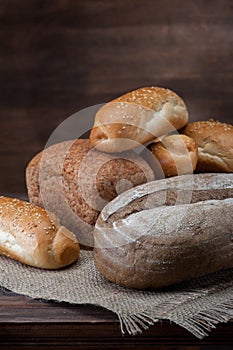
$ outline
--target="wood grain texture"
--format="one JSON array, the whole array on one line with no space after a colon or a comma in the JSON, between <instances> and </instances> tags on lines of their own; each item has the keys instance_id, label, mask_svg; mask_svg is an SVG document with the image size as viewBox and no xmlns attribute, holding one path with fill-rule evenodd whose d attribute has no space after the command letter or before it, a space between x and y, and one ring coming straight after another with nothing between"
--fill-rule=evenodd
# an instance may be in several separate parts
<instances>
[{"instance_id":1,"label":"wood grain texture","mask_svg":"<svg viewBox=\"0 0 233 350\"><path fill-rule=\"evenodd\" d=\"M21 0L0 0L0 120L2 133L0 143L0 192L25 193L24 168L33 155L43 148L52 131L64 120L76 111L94 104L105 102L127 91L146 85L158 85L172 88L185 99L190 112L191 120L204 119L215 117L227 122L233 122L233 102L232 98L233 86L233 28L232 24L233 10L232 0L195 1L187 0L134 0L88 0L84 1L78 0Z\"/></svg>"},{"instance_id":2,"label":"wood grain texture","mask_svg":"<svg viewBox=\"0 0 233 350\"><path fill-rule=\"evenodd\" d=\"M232 338L233 322L223 325L219 325L217 329L212 332L210 336L200 341L185 330L180 327L168 322L160 322L137 336L121 335L118 318L112 313L104 309L98 307L85 305L83 306L64 303L46 302L35 300L0 289L0 303L1 307L0 320L0 349L17 349L20 345L20 349L78 349L164 349L175 350L179 349L190 350L205 350L214 345L226 350L233 345Z\"/></svg>"}]
</instances>

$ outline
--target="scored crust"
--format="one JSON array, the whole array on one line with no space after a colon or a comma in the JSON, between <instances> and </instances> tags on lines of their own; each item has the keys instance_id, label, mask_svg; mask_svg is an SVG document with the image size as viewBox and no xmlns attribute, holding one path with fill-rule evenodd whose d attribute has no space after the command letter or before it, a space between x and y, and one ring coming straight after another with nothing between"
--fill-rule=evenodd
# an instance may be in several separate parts
<instances>
[{"instance_id":1,"label":"scored crust","mask_svg":"<svg viewBox=\"0 0 233 350\"><path fill-rule=\"evenodd\" d=\"M229 242L229 235L232 231L232 218L230 214L233 203L231 198L231 207L225 210L224 200L233 197L233 174L198 174L194 175L183 175L166 179L153 181L130 190L122 194L109 203L102 211L97 221L94 234L95 238L94 258L97 269L107 279L126 287L137 288L160 287L206 273L219 268L218 261L222 264L216 247L216 260L214 248L212 251L215 262L210 264L208 248L204 247L206 242L214 247L214 239L219 235L228 240L228 253L233 251ZM202 242L204 249L201 256L197 240L205 235L205 231L209 233ZM224 240L218 249L225 249ZM189 256L196 258L188 262ZM163 265L163 260L167 260L167 266ZM163 267L166 267L167 271L164 275ZM225 263L230 264L227 256ZM231 256L231 264L233 265L232 253ZM215 206L220 209L212 210ZM169 229L173 230L169 236ZM167 229L168 235L164 234ZM183 259L186 254L187 260Z\"/></svg>"},{"instance_id":2,"label":"scored crust","mask_svg":"<svg viewBox=\"0 0 233 350\"><path fill-rule=\"evenodd\" d=\"M94 250L95 267L109 280L128 288L159 288L220 270L233 267L233 260L231 236L232 220L231 214L233 203L233 197L223 200L209 200L202 202L172 206L165 206L134 213L122 222L115 222L116 231L112 230L112 236L107 237L117 244L120 240L119 245L103 248L97 246ZM106 243L102 235L105 230L103 227L103 232L96 233L96 238L100 244ZM125 242L120 242L123 237Z\"/></svg>"}]
</instances>

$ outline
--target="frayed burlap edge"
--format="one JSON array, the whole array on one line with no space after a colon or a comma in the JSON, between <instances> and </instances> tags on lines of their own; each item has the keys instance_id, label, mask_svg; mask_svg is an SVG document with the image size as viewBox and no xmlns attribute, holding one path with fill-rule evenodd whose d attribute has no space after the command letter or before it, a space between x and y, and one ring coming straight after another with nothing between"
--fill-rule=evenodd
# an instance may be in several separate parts
<instances>
[{"instance_id":1,"label":"frayed burlap edge","mask_svg":"<svg viewBox=\"0 0 233 350\"><path fill-rule=\"evenodd\" d=\"M121 333L136 335L161 320L169 320L186 329L199 339L205 338L219 323L227 322L233 318L233 269L219 272L158 291L151 290L147 291L130 290L116 285L105 280L95 269L92 252L82 251L78 262L69 268L55 271L49 271L33 268L4 257L0 257L0 285L13 292L25 295L32 298L60 302L68 302L72 304L90 304L103 307L115 313L119 317Z\"/></svg>"}]
</instances>

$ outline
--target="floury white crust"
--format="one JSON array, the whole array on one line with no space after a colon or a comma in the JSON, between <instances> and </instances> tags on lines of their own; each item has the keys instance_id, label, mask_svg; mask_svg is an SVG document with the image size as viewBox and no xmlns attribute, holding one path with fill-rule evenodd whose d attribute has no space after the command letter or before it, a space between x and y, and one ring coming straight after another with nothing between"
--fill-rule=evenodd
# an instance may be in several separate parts
<instances>
[{"instance_id":1,"label":"floury white crust","mask_svg":"<svg viewBox=\"0 0 233 350\"><path fill-rule=\"evenodd\" d=\"M79 255L79 245L75 236L64 227L60 225L59 220L52 214L47 212L43 209L26 202L20 200L0 196L0 254L17 260L25 264L40 268L49 269L57 269L70 264L77 260Z\"/></svg>"},{"instance_id":2,"label":"floury white crust","mask_svg":"<svg viewBox=\"0 0 233 350\"><path fill-rule=\"evenodd\" d=\"M91 144L99 150L110 153L115 152L119 152L130 149L159 137L177 129L184 127L188 120L188 112L184 101L175 93L168 89L157 87L145 87L133 91L123 95L111 101L100 108L95 117L94 125L91 131L90 138Z\"/></svg>"},{"instance_id":3,"label":"floury white crust","mask_svg":"<svg viewBox=\"0 0 233 350\"><path fill-rule=\"evenodd\" d=\"M151 182L128 191L119 196L104 208L97 221L94 235L95 239L94 258L96 267L106 279L126 287L143 289L148 288L159 288L223 269L233 267L233 243L232 239L233 227L232 211L233 207L233 174L198 174L194 175L185 175Z\"/></svg>"}]
</instances>

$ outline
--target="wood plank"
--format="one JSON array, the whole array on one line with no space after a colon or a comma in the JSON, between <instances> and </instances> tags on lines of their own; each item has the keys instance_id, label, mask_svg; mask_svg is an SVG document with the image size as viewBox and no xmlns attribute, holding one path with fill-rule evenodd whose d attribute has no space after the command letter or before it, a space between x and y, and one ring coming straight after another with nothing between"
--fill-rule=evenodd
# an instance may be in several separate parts
<instances>
[{"instance_id":1,"label":"wood plank","mask_svg":"<svg viewBox=\"0 0 233 350\"><path fill-rule=\"evenodd\" d=\"M85 305L71 305L67 303L60 303L39 301L1 289L0 296L0 348L14 349L19 345L28 349L43 348L53 348L57 346L61 349L70 348L79 346L86 349L100 349L104 347L127 349L154 349L155 345L177 349L204 349L205 346L215 345L228 346L232 345L232 338L233 322L223 325L219 325L217 329L212 332L210 336L200 341L185 330L178 326L166 321L160 322L137 336L121 335L119 324L116 315L102 308Z\"/></svg>"},{"instance_id":2,"label":"wood plank","mask_svg":"<svg viewBox=\"0 0 233 350\"><path fill-rule=\"evenodd\" d=\"M0 60L0 116L2 133L0 152L1 171L0 176L0 192L10 191L20 193L25 192L24 169L26 164L36 152L43 148L52 131L64 120L73 113L87 106L105 102L127 91L141 86L154 84L169 87L181 95L187 103L191 120L206 119L213 116L227 122L232 122L233 62L231 58L233 54L232 29L232 2L228 0L207 2L186 0L133 1L127 0L123 2L118 0L100 1L88 0L84 2L72 0L47 1L40 2L35 0L13 1L0 0L0 39L1 43ZM8 158L8 154L14 154L15 158Z\"/></svg>"}]
</instances>

